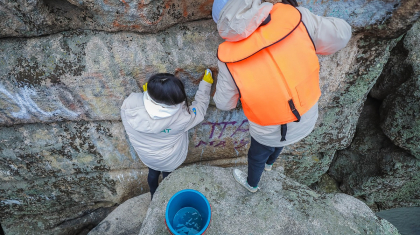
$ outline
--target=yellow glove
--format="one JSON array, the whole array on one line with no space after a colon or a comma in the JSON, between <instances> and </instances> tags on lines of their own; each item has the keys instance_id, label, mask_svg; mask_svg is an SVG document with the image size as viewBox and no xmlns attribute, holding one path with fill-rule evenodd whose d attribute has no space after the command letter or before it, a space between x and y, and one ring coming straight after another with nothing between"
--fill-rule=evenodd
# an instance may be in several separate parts
<instances>
[{"instance_id":1,"label":"yellow glove","mask_svg":"<svg viewBox=\"0 0 420 235\"><path fill-rule=\"evenodd\" d=\"M147 83L143 85L143 92L146 92L147 90Z\"/></svg>"},{"instance_id":2,"label":"yellow glove","mask_svg":"<svg viewBox=\"0 0 420 235\"><path fill-rule=\"evenodd\" d=\"M213 82L212 73L210 69L206 69L205 72L203 79L205 81L211 84L213 84Z\"/></svg>"}]
</instances>

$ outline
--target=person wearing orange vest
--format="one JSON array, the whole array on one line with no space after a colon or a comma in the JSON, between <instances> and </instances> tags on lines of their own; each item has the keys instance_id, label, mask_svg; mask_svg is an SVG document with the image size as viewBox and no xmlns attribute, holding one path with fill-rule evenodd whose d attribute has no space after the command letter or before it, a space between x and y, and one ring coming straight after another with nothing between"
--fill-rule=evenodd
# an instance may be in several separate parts
<instances>
[{"instance_id":1,"label":"person wearing orange vest","mask_svg":"<svg viewBox=\"0 0 420 235\"><path fill-rule=\"evenodd\" d=\"M319 64L317 54L326 55L334 53L346 46L351 37L351 27L344 20L331 17L323 17L312 14L309 10L303 7L298 7L296 0L285 0L281 3L274 4L257 0L214 0L212 15L220 35L226 41L219 46L217 53L219 72L214 100L218 109L229 110L235 108L239 98L245 114L250 124L251 145L248 154L248 175L237 169L233 170L234 179L251 192L256 192L263 170L270 171L275 161L284 147L297 142L311 133L318 117L318 100L321 94L319 86Z\"/></svg>"}]
</instances>

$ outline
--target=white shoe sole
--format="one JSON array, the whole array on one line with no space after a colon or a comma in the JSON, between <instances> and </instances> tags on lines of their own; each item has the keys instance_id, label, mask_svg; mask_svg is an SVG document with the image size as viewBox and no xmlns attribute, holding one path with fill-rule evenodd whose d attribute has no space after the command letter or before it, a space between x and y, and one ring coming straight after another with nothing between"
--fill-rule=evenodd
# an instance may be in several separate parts
<instances>
[{"instance_id":1,"label":"white shoe sole","mask_svg":"<svg viewBox=\"0 0 420 235\"><path fill-rule=\"evenodd\" d=\"M258 191L258 186L256 190L255 188L255 191L253 191L247 187L243 185L241 181L238 179L237 178L235 174L233 173L234 178L239 184L250 192L254 193Z\"/></svg>"},{"instance_id":2,"label":"white shoe sole","mask_svg":"<svg viewBox=\"0 0 420 235\"><path fill-rule=\"evenodd\" d=\"M271 171L272 169L272 167L268 168L264 167L264 170L267 171Z\"/></svg>"}]
</instances>

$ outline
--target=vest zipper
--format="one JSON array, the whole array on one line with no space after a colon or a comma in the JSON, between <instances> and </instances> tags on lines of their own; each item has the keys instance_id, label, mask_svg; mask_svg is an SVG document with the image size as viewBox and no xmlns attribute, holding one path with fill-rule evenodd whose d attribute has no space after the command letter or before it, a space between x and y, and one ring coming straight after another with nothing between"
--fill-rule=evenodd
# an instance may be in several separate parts
<instances>
[{"instance_id":1,"label":"vest zipper","mask_svg":"<svg viewBox=\"0 0 420 235\"><path fill-rule=\"evenodd\" d=\"M285 84L286 88L287 91L289 96L289 100L293 100L292 94L288 83L287 82L283 73L277 64L276 62L276 66L281 75L283 83ZM268 49L266 50L273 61L276 61L269 50Z\"/></svg>"},{"instance_id":2,"label":"vest zipper","mask_svg":"<svg viewBox=\"0 0 420 235\"><path fill-rule=\"evenodd\" d=\"M281 75L284 84L285 84L287 92L288 92L289 98L288 103L291 111L297 119L298 120L294 122L299 122L301 118L301 117L299 113L296 109L293 101L293 97L288 83L287 82L283 73L277 64L276 62L276 66L278 70ZM267 48L267 52L273 61L275 61L275 60L270 51ZM287 132L287 129L286 130Z\"/></svg>"}]
</instances>

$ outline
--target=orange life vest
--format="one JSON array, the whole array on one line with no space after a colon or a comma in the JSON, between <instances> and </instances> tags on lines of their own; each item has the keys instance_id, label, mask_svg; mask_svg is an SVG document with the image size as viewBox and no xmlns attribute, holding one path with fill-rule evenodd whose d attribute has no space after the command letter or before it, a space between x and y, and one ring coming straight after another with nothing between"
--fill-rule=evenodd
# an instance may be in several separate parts
<instances>
[{"instance_id":1,"label":"orange life vest","mask_svg":"<svg viewBox=\"0 0 420 235\"><path fill-rule=\"evenodd\" d=\"M305 26L301 20L301 13L294 6L279 3L274 5L270 14L272 19L268 24L261 26L251 35L246 39L236 42L225 42L220 45L218 51L218 59L226 64L235 82L240 94L240 98L244 112L249 120L263 126L284 124L300 120L300 116L307 112L318 100L321 94L319 86L319 63L314 44Z\"/></svg>"}]
</instances>

